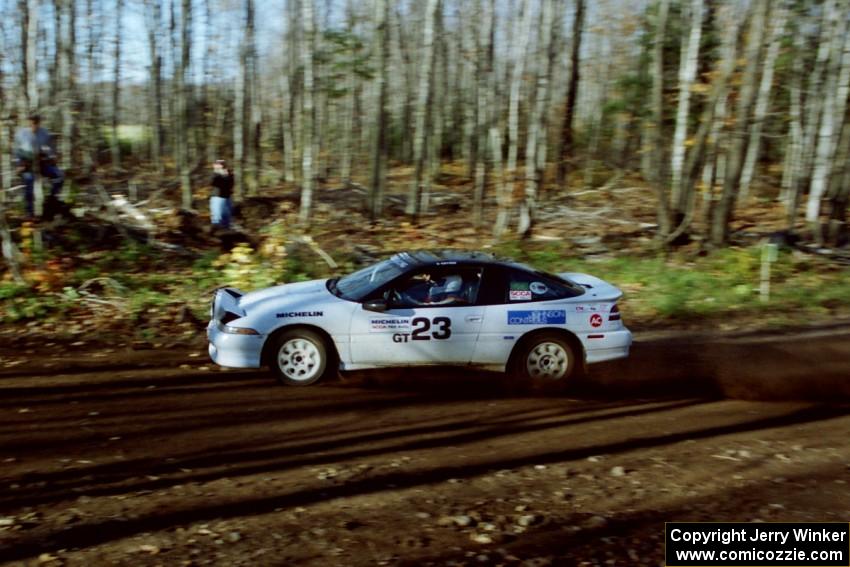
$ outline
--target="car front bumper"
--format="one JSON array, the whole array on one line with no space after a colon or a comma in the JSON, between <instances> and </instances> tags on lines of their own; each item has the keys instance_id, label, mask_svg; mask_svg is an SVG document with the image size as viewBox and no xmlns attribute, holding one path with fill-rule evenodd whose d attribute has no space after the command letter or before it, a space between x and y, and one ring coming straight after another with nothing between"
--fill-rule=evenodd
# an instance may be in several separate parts
<instances>
[{"instance_id":1,"label":"car front bumper","mask_svg":"<svg viewBox=\"0 0 850 567\"><path fill-rule=\"evenodd\" d=\"M239 335L226 333L220 330L216 322L212 320L207 328L207 335L209 343L209 355L212 361L220 366L236 368L258 368L262 366L261 354L265 339L265 335Z\"/></svg>"},{"instance_id":2,"label":"car front bumper","mask_svg":"<svg viewBox=\"0 0 850 567\"><path fill-rule=\"evenodd\" d=\"M630 346L632 342L632 335L630 331L624 327L620 330L587 334L582 337L586 354L586 363L591 364L606 361L620 359L628 357Z\"/></svg>"}]
</instances>

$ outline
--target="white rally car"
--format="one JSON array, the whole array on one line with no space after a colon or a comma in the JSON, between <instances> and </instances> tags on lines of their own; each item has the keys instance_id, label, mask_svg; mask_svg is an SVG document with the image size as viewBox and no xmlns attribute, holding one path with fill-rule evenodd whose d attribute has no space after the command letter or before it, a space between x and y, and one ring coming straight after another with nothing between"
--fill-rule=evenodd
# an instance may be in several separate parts
<instances>
[{"instance_id":1,"label":"white rally car","mask_svg":"<svg viewBox=\"0 0 850 567\"><path fill-rule=\"evenodd\" d=\"M247 293L229 287L216 290L208 327L209 353L214 362L225 367L258 368L267 364L282 383L305 386L337 371L413 365L470 365L509 372L531 381L563 381L584 364L628 357L632 333L624 326L616 302L623 295L619 289L595 277L578 273L550 274L484 253L450 251L401 253L344 277L287 284Z\"/></svg>"}]
</instances>

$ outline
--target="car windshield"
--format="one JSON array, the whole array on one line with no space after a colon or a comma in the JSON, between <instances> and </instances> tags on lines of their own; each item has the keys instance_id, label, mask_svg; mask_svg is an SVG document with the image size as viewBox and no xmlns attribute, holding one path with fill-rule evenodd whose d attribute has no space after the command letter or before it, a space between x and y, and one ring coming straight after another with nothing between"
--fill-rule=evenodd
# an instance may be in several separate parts
<instances>
[{"instance_id":1,"label":"car windshield","mask_svg":"<svg viewBox=\"0 0 850 567\"><path fill-rule=\"evenodd\" d=\"M367 267L335 281L331 290L341 298L353 301L359 301L381 286L403 273L410 264L395 256L389 259Z\"/></svg>"}]
</instances>

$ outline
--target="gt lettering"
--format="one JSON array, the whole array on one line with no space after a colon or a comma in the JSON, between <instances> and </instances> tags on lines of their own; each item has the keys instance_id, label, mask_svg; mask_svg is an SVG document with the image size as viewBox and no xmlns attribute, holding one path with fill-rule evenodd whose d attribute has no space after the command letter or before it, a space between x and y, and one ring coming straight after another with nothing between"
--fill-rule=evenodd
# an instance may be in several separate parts
<instances>
[{"instance_id":1,"label":"gt lettering","mask_svg":"<svg viewBox=\"0 0 850 567\"><path fill-rule=\"evenodd\" d=\"M422 317L412 318L411 325L412 331L409 336L411 340L445 340L451 338L451 320L447 317L436 317L432 320ZM393 336L393 342L408 342L408 335L397 334ZM434 329L429 335L433 323Z\"/></svg>"}]
</instances>

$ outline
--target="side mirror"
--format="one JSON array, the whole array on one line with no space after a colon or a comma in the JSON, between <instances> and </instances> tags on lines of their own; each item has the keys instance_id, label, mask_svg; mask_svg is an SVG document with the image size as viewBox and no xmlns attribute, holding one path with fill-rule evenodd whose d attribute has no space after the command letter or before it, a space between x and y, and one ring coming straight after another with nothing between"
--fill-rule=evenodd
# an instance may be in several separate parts
<instances>
[{"instance_id":1,"label":"side mirror","mask_svg":"<svg viewBox=\"0 0 850 567\"><path fill-rule=\"evenodd\" d=\"M366 310L381 313L387 311L387 304L386 300L382 299L373 299L375 300L370 300L363 303L363 309Z\"/></svg>"}]
</instances>

